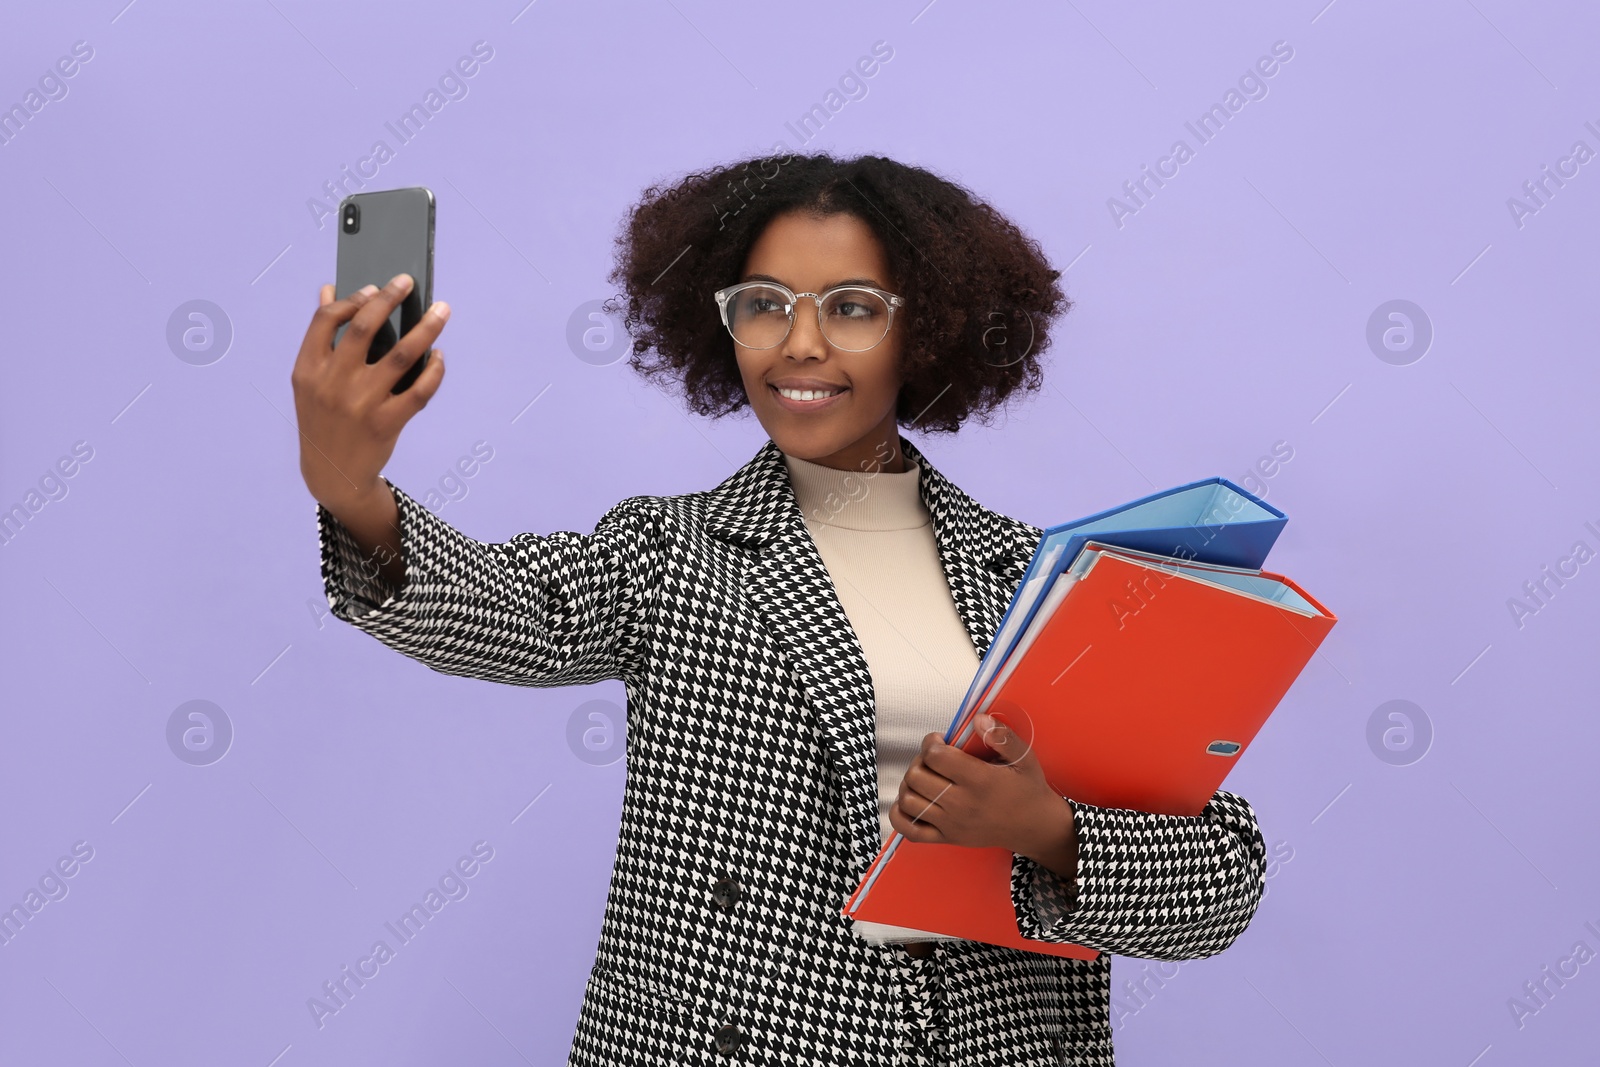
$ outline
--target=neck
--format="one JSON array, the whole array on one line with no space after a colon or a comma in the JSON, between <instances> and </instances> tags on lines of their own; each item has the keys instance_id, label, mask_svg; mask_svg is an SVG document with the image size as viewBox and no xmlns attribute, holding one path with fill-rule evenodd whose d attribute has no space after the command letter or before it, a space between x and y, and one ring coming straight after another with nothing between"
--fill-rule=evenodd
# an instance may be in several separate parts
<instances>
[{"instance_id":1,"label":"neck","mask_svg":"<svg viewBox=\"0 0 1600 1067\"><path fill-rule=\"evenodd\" d=\"M901 473L907 469L907 461L901 448L899 431L892 414L878 427L855 442L832 453L817 455L810 454L809 450L797 444L790 447L780 442L779 449L786 454L841 471Z\"/></svg>"},{"instance_id":2,"label":"neck","mask_svg":"<svg viewBox=\"0 0 1600 1067\"><path fill-rule=\"evenodd\" d=\"M870 470L846 470L826 466L785 453L784 457L797 504L806 523L855 530L898 530L920 528L930 521L929 512L921 498L921 468L908 462L904 471Z\"/></svg>"}]
</instances>

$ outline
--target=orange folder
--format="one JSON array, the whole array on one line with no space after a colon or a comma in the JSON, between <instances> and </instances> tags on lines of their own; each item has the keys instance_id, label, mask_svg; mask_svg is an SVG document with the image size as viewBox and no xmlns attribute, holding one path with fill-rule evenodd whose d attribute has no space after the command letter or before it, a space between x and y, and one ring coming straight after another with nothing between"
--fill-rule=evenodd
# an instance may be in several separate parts
<instances>
[{"instance_id":1,"label":"orange folder","mask_svg":"<svg viewBox=\"0 0 1600 1067\"><path fill-rule=\"evenodd\" d=\"M986 759L994 755L973 728L973 716L985 710L1030 743L1055 793L1083 803L1176 815L1198 815L1338 620L1295 583L1272 572L1205 564L1090 542L1055 582L1024 637L949 737L965 751ZM1052 955L1092 960L1098 951L1083 946L1026 939L1018 931L1010 895L1011 850L915 843L896 833L887 841L841 912L851 917Z\"/></svg>"}]
</instances>

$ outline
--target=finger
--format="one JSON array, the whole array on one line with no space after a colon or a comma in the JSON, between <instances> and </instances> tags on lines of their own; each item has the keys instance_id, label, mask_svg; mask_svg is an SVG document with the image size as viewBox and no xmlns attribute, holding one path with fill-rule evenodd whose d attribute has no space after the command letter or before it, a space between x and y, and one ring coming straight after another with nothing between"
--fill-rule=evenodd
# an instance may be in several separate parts
<instances>
[{"instance_id":1,"label":"finger","mask_svg":"<svg viewBox=\"0 0 1600 1067\"><path fill-rule=\"evenodd\" d=\"M383 406L385 410L393 410L402 423L407 421L425 406L439 389L444 373L443 359L438 350L433 350L427 365L408 389L385 400Z\"/></svg>"},{"instance_id":2,"label":"finger","mask_svg":"<svg viewBox=\"0 0 1600 1067\"><path fill-rule=\"evenodd\" d=\"M332 348L335 334L340 326L350 321L378 290L372 285L343 300L336 300L320 305L315 313L306 338L316 343L315 347L319 350Z\"/></svg>"},{"instance_id":3,"label":"finger","mask_svg":"<svg viewBox=\"0 0 1600 1067\"><path fill-rule=\"evenodd\" d=\"M966 751L960 747L944 744L941 735L932 735L925 741L920 759L923 765L940 775L949 782L959 783L971 780L975 774L981 774L986 761Z\"/></svg>"},{"instance_id":4,"label":"finger","mask_svg":"<svg viewBox=\"0 0 1600 1067\"><path fill-rule=\"evenodd\" d=\"M1004 724L989 714L983 714L975 717L974 732L978 734L986 746L997 752L1002 749L1011 736Z\"/></svg>"},{"instance_id":5,"label":"finger","mask_svg":"<svg viewBox=\"0 0 1600 1067\"><path fill-rule=\"evenodd\" d=\"M1031 743L1020 736L1004 723L996 719L991 719L992 725L983 732L984 741L996 754L987 762L1012 766L1019 765L1034 755Z\"/></svg>"},{"instance_id":6,"label":"finger","mask_svg":"<svg viewBox=\"0 0 1600 1067\"><path fill-rule=\"evenodd\" d=\"M925 791L919 786L903 780L896 803L911 817L927 821L937 821L940 813L944 810L938 803L939 798L946 793L947 787L930 786Z\"/></svg>"},{"instance_id":7,"label":"finger","mask_svg":"<svg viewBox=\"0 0 1600 1067\"><path fill-rule=\"evenodd\" d=\"M942 802L950 792L955 787L955 783L946 783L937 788L928 799L928 803L941 812L947 810Z\"/></svg>"},{"instance_id":8,"label":"finger","mask_svg":"<svg viewBox=\"0 0 1600 1067\"><path fill-rule=\"evenodd\" d=\"M336 356L341 360L364 365L373 336L413 287L411 275L401 273L371 296L349 320L336 349Z\"/></svg>"},{"instance_id":9,"label":"finger","mask_svg":"<svg viewBox=\"0 0 1600 1067\"><path fill-rule=\"evenodd\" d=\"M903 778L903 783L907 788L915 791L926 797L934 798L955 784L952 780L937 772L919 760L910 767Z\"/></svg>"},{"instance_id":10,"label":"finger","mask_svg":"<svg viewBox=\"0 0 1600 1067\"><path fill-rule=\"evenodd\" d=\"M919 842L936 843L942 839L942 833L937 826L929 822L916 819L901 806L897 805L890 809L889 816L891 827L908 839Z\"/></svg>"},{"instance_id":11,"label":"finger","mask_svg":"<svg viewBox=\"0 0 1600 1067\"><path fill-rule=\"evenodd\" d=\"M373 368L373 374L390 390L432 344L438 337L449 318L450 308L445 302L439 301L430 306L420 319Z\"/></svg>"},{"instance_id":12,"label":"finger","mask_svg":"<svg viewBox=\"0 0 1600 1067\"><path fill-rule=\"evenodd\" d=\"M320 288L319 297L319 306L325 306L332 303L335 298L335 287L331 284L325 284Z\"/></svg>"},{"instance_id":13,"label":"finger","mask_svg":"<svg viewBox=\"0 0 1600 1067\"><path fill-rule=\"evenodd\" d=\"M913 828L901 815L897 805L892 805L888 814L890 825L894 831L911 840L917 840L913 833Z\"/></svg>"},{"instance_id":14,"label":"finger","mask_svg":"<svg viewBox=\"0 0 1600 1067\"><path fill-rule=\"evenodd\" d=\"M892 807L889 813L889 820L892 828L908 840L920 843L939 843L942 839L942 835L936 827L926 823L914 822L897 807Z\"/></svg>"}]
</instances>

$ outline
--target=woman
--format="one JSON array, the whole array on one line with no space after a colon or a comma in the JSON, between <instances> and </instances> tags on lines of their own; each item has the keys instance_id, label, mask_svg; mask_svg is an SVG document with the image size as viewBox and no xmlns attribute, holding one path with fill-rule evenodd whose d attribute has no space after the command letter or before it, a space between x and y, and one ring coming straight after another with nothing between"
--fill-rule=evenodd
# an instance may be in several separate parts
<instances>
[{"instance_id":1,"label":"woman","mask_svg":"<svg viewBox=\"0 0 1600 1067\"><path fill-rule=\"evenodd\" d=\"M1163 816L1076 803L1047 784L1033 755L1000 728L987 735L996 757L985 762L940 740L1021 578L1042 530L984 508L944 478L898 428L948 432L990 413L1018 387L1037 388L1050 320L1069 306L1036 243L957 184L886 158L817 155L751 160L648 189L617 244L635 370L677 381L699 415L752 409L771 440L714 490L626 499L609 509L589 535L563 531L487 545L454 529L380 475L401 429L441 386L445 363L436 357L407 392L388 390L441 332L449 309L440 303L378 364L365 364L366 343L408 289L406 278L338 302L326 286L293 371L305 481L318 503L323 575L333 613L437 671L522 685L557 686L620 678L627 686L627 780L614 876L570 1059L571 1064L1111 1064L1110 954L1176 961L1223 951L1250 922L1264 883L1264 846L1249 803L1221 790L1198 817ZM915 840L1012 850L1012 903L1023 935L1102 949L1088 962L851 921L839 911L884 840L896 830Z\"/></svg>"}]
</instances>

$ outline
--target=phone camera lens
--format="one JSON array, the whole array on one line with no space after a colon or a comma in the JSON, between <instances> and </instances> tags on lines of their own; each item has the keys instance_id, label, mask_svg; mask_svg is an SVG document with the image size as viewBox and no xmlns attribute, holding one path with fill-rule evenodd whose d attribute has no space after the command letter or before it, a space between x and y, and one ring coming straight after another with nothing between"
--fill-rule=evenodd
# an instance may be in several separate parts
<instances>
[{"instance_id":1,"label":"phone camera lens","mask_svg":"<svg viewBox=\"0 0 1600 1067\"><path fill-rule=\"evenodd\" d=\"M353 203L347 203L344 207L342 218L342 224L343 232L353 234L359 231L360 225L360 215L358 206Z\"/></svg>"}]
</instances>

